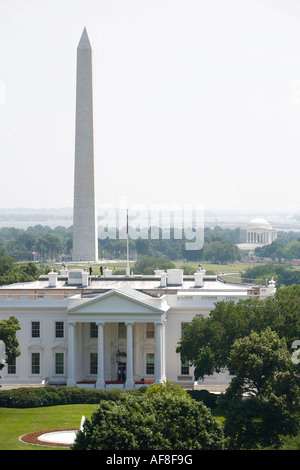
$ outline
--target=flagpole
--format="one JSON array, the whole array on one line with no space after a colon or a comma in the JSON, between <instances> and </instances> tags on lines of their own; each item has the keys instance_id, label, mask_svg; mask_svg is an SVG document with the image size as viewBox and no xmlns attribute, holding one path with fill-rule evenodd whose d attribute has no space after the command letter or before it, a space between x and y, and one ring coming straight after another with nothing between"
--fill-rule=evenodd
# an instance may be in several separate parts
<instances>
[{"instance_id":1,"label":"flagpole","mask_svg":"<svg viewBox=\"0 0 300 470\"><path fill-rule=\"evenodd\" d=\"M127 223L126 227L127 239L127 258L126 275L129 276L130 274L129 257L129 242L128 225L128 208L127 210Z\"/></svg>"}]
</instances>

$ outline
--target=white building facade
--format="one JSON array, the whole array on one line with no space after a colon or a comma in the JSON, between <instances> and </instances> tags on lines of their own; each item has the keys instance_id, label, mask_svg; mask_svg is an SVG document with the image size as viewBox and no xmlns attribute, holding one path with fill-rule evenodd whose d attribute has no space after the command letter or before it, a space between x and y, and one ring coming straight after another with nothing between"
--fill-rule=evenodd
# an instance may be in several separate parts
<instances>
[{"instance_id":1,"label":"white building facade","mask_svg":"<svg viewBox=\"0 0 300 470\"><path fill-rule=\"evenodd\" d=\"M144 384L163 383L168 380L189 388L197 386L194 382L193 368L182 362L176 349L184 328L197 314L209 315L216 302L224 300L237 301L255 295L263 298L276 292L273 282L267 287L255 287L229 284L219 281L216 276L206 276L204 272L199 272L192 276L183 276L182 270L172 270L152 276L90 276L83 270L73 270L43 276L36 282L4 286L0 290L0 319L6 319L13 315L19 320L21 328L17 333L21 354L14 362L6 365L1 372L1 385L25 385L52 384L104 389L115 388L134 389ZM228 385L230 378L226 373L206 378L198 384L208 389Z\"/></svg>"}]
</instances>

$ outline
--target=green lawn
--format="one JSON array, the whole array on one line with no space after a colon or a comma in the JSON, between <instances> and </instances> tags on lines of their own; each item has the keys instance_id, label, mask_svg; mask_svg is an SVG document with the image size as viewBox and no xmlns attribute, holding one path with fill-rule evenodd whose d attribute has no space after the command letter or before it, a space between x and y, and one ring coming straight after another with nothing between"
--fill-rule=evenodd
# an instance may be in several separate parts
<instances>
[{"instance_id":1,"label":"green lawn","mask_svg":"<svg viewBox=\"0 0 300 470\"><path fill-rule=\"evenodd\" d=\"M0 408L0 450L39 450L43 449L48 450L54 448L31 445L19 441L19 437L24 434L31 432L50 429L61 428L79 428L82 416L90 418L93 411L97 405L88 405L77 404L73 405L68 405L39 408L20 409L6 408Z\"/></svg>"},{"instance_id":2,"label":"green lawn","mask_svg":"<svg viewBox=\"0 0 300 470\"><path fill-rule=\"evenodd\" d=\"M67 405L37 408L22 409L6 408L0 408L0 450L69 450L65 448L58 448L27 444L20 441L19 437L27 433L43 430L61 428L79 428L82 416L90 418L93 411L97 405L88 405L77 404L73 405ZM218 412L218 410L212 410L212 414L223 424L224 418Z\"/></svg>"},{"instance_id":3,"label":"green lawn","mask_svg":"<svg viewBox=\"0 0 300 470\"><path fill-rule=\"evenodd\" d=\"M240 262L224 264L216 264L204 262L200 263L206 270L214 271L215 273L226 272L244 272L247 268L257 266L257 264L255 263L242 263ZM187 266L193 266L197 271L199 263L192 262L186 262ZM182 262L176 262L175 264L179 267L184 265L184 263Z\"/></svg>"}]
</instances>

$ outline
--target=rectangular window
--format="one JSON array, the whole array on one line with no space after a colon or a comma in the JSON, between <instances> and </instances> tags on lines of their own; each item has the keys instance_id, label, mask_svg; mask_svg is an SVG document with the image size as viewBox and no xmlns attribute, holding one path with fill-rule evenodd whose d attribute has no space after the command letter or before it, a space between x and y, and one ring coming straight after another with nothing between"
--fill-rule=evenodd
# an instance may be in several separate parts
<instances>
[{"instance_id":1,"label":"rectangular window","mask_svg":"<svg viewBox=\"0 0 300 470\"><path fill-rule=\"evenodd\" d=\"M38 321L32 321L31 324L31 334L32 338L40 338L40 322Z\"/></svg>"},{"instance_id":2,"label":"rectangular window","mask_svg":"<svg viewBox=\"0 0 300 470\"><path fill-rule=\"evenodd\" d=\"M189 375L189 361L182 361L181 364L181 375Z\"/></svg>"},{"instance_id":3,"label":"rectangular window","mask_svg":"<svg viewBox=\"0 0 300 470\"><path fill-rule=\"evenodd\" d=\"M58 321L59 322L55 322L55 337L58 338L63 338L64 336L64 322Z\"/></svg>"},{"instance_id":4,"label":"rectangular window","mask_svg":"<svg viewBox=\"0 0 300 470\"><path fill-rule=\"evenodd\" d=\"M149 375L153 375L154 373L155 368L154 367L154 353L147 353L146 356L146 374Z\"/></svg>"},{"instance_id":5,"label":"rectangular window","mask_svg":"<svg viewBox=\"0 0 300 470\"><path fill-rule=\"evenodd\" d=\"M16 374L16 358L14 358L16 357L12 358L8 361L7 366L7 373L10 374Z\"/></svg>"},{"instance_id":6,"label":"rectangular window","mask_svg":"<svg viewBox=\"0 0 300 470\"><path fill-rule=\"evenodd\" d=\"M181 364L181 375L189 375L189 361L182 361ZM181 325L181 336L182 338L185 329L188 325L188 322L182 322Z\"/></svg>"},{"instance_id":7,"label":"rectangular window","mask_svg":"<svg viewBox=\"0 0 300 470\"><path fill-rule=\"evenodd\" d=\"M154 338L154 323L146 323L146 338Z\"/></svg>"},{"instance_id":8,"label":"rectangular window","mask_svg":"<svg viewBox=\"0 0 300 470\"><path fill-rule=\"evenodd\" d=\"M118 323L118 338L121 339L126 339L127 335L126 336L127 330L125 323Z\"/></svg>"},{"instance_id":9,"label":"rectangular window","mask_svg":"<svg viewBox=\"0 0 300 470\"><path fill-rule=\"evenodd\" d=\"M188 322L182 322L181 325L181 338L183 335L184 329L188 326Z\"/></svg>"},{"instance_id":10,"label":"rectangular window","mask_svg":"<svg viewBox=\"0 0 300 470\"><path fill-rule=\"evenodd\" d=\"M64 354L62 353L56 353L55 356L55 373L58 374L64 374Z\"/></svg>"},{"instance_id":11,"label":"rectangular window","mask_svg":"<svg viewBox=\"0 0 300 470\"><path fill-rule=\"evenodd\" d=\"M97 374L98 370L98 354L96 353L90 353L90 374Z\"/></svg>"},{"instance_id":12,"label":"rectangular window","mask_svg":"<svg viewBox=\"0 0 300 470\"><path fill-rule=\"evenodd\" d=\"M32 353L32 358L31 362L32 366L31 370L32 374L40 374L40 353Z\"/></svg>"},{"instance_id":13,"label":"rectangular window","mask_svg":"<svg viewBox=\"0 0 300 470\"><path fill-rule=\"evenodd\" d=\"M95 322L91 322L93 323L90 323L90 338L98 338L98 327L96 323Z\"/></svg>"}]
</instances>

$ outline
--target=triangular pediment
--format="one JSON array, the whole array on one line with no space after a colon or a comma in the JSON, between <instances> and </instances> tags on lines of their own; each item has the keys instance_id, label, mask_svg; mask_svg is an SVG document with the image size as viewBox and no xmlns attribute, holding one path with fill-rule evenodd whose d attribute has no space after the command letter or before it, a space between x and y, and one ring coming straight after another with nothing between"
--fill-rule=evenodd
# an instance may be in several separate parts
<instances>
[{"instance_id":1,"label":"triangular pediment","mask_svg":"<svg viewBox=\"0 0 300 470\"><path fill-rule=\"evenodd\" d=\"M156 316L160 316L165 313L168 309L165 302L160 299L153 298L147 295L136 291L126 286L126 288L122 289L111 290L103 294L100 294L91 298L70 299L68 313L75 316L82 315L87 316L91 315L110 316L126 316L127 318L130 316L145 316L149 315Z\"/></svg>"}]
</instances>

